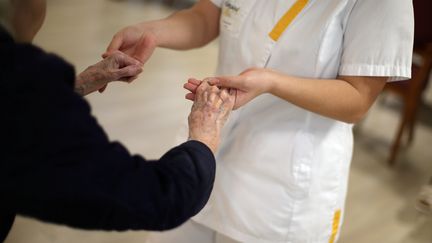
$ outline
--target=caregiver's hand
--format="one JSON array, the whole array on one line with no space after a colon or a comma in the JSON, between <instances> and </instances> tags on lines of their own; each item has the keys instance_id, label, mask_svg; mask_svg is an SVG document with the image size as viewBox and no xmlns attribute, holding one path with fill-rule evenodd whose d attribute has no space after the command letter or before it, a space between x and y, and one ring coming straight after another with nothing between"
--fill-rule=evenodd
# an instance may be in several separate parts
<instances>
[{"instance_id":1,"label":"caregiver's hand","mask_svg":"<svg viewBox=\"0 0 432 243\"><path fill-rule=\"evenodd\" d=\"M194 103L188 119L189 125L189 139L193 140L197 140L205 144L215 153L217 150L220 140L220 133L234 105L235 95L235 90L221 89L215 86L210 86L207 82L203 82L197 87L196 91Z\"/></svg>"},{"instance_id":2,"label":"caregiver's hand","mask_svg":"<svg viewBox=\"0 0 432 243\"><path fill-rule=\"evenodd\" d=\"M116 51L120 51L138 60L143 64L150 58L157 45L156 40L155 34L151 27L143 23L139 23L141 24L132 25L124 28L118 32L114 35L111 42L107 48L106 52L102 56L104 58L110 55Z\"/></svg>"},{"instance_id":3,"label":"caregiver's hand","mask_svg":"<svg viewBox=\"0 0 432 243\"><path fill-rule=\"evenodd\" d=\"M78 75L75 84L75 91L81 95L86 95L95 91L101 89L106 86L109 82L116 81L122 81L129 82L136 78L137 75L142 72L141 63L137 60L119 51L117 51L108 56L103 60L89 67L84 71Z\"/></svg>"},{"instance_id":4,"label":"caregiver's hand","mask_svg":"<svg viewBox=\"0 0 432 243\"><path fill-rule=\"evenodd\" d=\"M209 79L209 84L214 85L219 87L230 88L236 89L237 91L234 109L236 109L244 105L256 97L271 90L272 86L271 80L274 73L271 69L256 68L252 68L248 69L237 76L227 77L218 77ZM201 81L194 79L189 79L187 83L183 87L191 92L185 96L187 99L192 100L195 98L195 91Z\"/></svg>"}]
</instances>

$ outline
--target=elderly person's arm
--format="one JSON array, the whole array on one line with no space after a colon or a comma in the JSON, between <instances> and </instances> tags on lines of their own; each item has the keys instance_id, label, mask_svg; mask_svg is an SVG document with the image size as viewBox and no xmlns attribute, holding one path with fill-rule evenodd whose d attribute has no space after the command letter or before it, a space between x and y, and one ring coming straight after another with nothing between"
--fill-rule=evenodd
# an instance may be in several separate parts
<instances>
[{"instance_id":1,"label":"elderly person's arm","mask_svg":"<svg viewBox=\"0 0 432 243\"><path fill-rule=\"evenodd\" d=\"M136 78L138 74L142 73L141 63L137 60L119 51L116 51L101 61L89 67L77 76L75 84L75 91L80 95L84 96L95 91L99 90L105 86L110 82L115 81L121 81L128 82Z\"/></svg>"},{"instance_id":2,"label":"elderly person's arm","mask_svg":"<svg viewBox=\"0 0 432 243\"><path fill-rule=\"evenodd\" d=\"M8 164L2 167L0 182L2 194L0 195L1 207L17 213L47 221L88 229L123 230L132 229L165 230L178 226L200 211L209 198L215 175L215 160L213 154L219 144L219 133L234 103L232 94L204 84L197 91L197 97L189 118L190 130L190 140L172 149L156 161L147 161L139 156L132 156L121 144L110 142L103 130L90 114L90 108L87 103L68 89L68 85L53 81L46 84L46 88L54 88L56 92L40 89L48 94L37 94L38 98L23 106L15 107L24 116L23 120L32 120L31 126L22 126L19 134L14 134L14 139L22 142L17 148L23 148L28 144L37 144L28 148L25 153L16 153L7 158ZM24 100L21 93L13 97L13 100Z\"/></svg>"},{"instance_id":3,"label":"elderly person's arm","mask_svg":"<svg viewBox=\"0 0 432 243\"><path fill-rule=\"evenodd\" d=\"M215 86L209 86L208 82L204 81L197 89L195 100L188 120L189 124L189 139L203 142L215 153L218 148L221 130L227 119L230 112L233 108L235 101L236 92L234 89L230 90L226 89L220 89Z\"/></svg>"}]
</instances>

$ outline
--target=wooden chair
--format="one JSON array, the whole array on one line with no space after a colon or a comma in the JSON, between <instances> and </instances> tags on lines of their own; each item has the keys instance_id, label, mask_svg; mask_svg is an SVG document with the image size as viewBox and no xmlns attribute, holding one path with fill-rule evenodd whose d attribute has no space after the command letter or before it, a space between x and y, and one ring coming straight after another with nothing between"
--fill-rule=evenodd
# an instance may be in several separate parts
<instances>
[{"instance_id":1,"label":"wooden chair","mask_svg":"<svg viewBox=\"0 0 432 243\"><path fill-rule=\"evenodd\" d=\"M428 82L432 67L432 29L429 24L432 23L432 1L428 0L414 0L415 29L414 54L418 56L421 59L419 63L413 63L412 68L412 78L409 80L400 82L388 83L385 88L385 91L391 92L401 97L404 104L401 114L401 119L400 124L393 142L388 160L389 165L394 165L398 153L401 146L402 138L405 133L408 133L407 145L413 141L414 135L414 131L417 115L419 108L422 103L422 94Z\"/></svg>"}]
</instances>

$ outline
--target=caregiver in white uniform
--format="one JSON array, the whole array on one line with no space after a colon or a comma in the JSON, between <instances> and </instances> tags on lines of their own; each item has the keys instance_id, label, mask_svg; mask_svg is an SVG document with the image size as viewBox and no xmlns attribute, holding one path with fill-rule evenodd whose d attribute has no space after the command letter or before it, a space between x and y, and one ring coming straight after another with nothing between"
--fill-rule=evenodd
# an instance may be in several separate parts
<instances>
[{"instance_id":1,"label":"caregiver in white uniform","mask_svg":"<svg viewBox=\"0 0 432 243\"><path fill-rule=\"evenodd\" d=\"M156 46L180 49L188 49L206 44L220 34L219 64L217 72L220 81L213 84L238 88L236 106L241 108L234 112L225 128L220 151L217 155L218 167L213 193L206 207L190 223L170 232L152 235L148 242L202 243L211 242L290 243L333 243L337 240L342 222L349 170L353 147L352 124L358 121L366 114L387 81L403 80L410 78L413 40L413 13L412 0L213 0L202 0L191 9L179 12L163 20L144 23L128 27L116 34L107 52L120 49L145 62ZM195 87L201 82L192 79L184 86L192 92L186 97L193 100Z\"/></svg>"}]
</instances>

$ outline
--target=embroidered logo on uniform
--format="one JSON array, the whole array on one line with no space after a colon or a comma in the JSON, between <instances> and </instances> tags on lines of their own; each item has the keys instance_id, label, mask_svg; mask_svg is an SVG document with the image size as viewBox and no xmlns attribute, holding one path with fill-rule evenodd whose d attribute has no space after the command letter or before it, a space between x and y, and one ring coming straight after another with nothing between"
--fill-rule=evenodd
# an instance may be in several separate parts
<instances>
[{"instance_id":1,"label":"embroidered logo on uniform","mask_svg":"<svg viewBox=\"0 0 432 243\"><path fill-rule=\"evenodd\" d=\"M233 11L238 12L240 9L240 7L236 6L232 3L230 1L226 1L224 4L226 8L227 8Z\"/></svg>"},{"instance_id":2,"label":"embroidered logo on uniform","mask_svg":"<svg viewBox=\"0 0 432 243\"><path fill-rule=\"evenodd\" d=\"M235 14L238 14L239 10L240 12L240 7L231 1L225 1L224 4L223 11L223 15L227 17L230 17Z\"/></svg>"}]
</instances>

